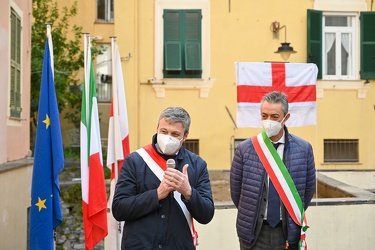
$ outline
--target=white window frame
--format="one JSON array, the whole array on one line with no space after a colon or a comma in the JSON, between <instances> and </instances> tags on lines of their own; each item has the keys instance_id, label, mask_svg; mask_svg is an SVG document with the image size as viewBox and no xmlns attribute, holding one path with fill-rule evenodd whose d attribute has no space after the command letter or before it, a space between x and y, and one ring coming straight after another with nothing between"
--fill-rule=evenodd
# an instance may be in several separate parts
<instances>
[{"instance_id":1,"label":"white window frame","mask_svg":"<svg viewBox=\"0 0 375 250\"><path fill-rule=\"evenodd\" d=\"M358 13L343 12L345 13L331 12L323 12L323 47L322 55L323 61L323 80L359 80L359 49L358 42L359 32ZM326 45L326 41L325 37L327 33L335 33L336 39L336 75L327 75L327 56L325 51ZM350 60L350 69L348 69L348 75L341 75L341 33L347 33L351 34L350 49L351 53ZM325 27L325 16L343 16L351 18L351 27Z\"/></svg>"},{"instance_id":2,"label":"white window frame","mask_svg":"<svg viewBox=\"0 0 375 250\"><path fill-rule=\"evenodd\" d=\"M165 97L165 89L199 89L201 98L207 98L211 88L215 79L211 78L210 65L210 0L155 0L155 51L154 76L148 80L152 85L156 93L157 97L161 98ZM163 74L164 56L163 50L164 44L163 39L164 35L163 16L164 9L201 9L203 18L202 21L202 43L201 41L202 49L202 77L197 79L197 78L192 79L186 78L164 78Z\"/></svg>"},{"instance_id":3,"label":"white window frame","mask_svg":"<svg viewBox=\"0 0 375 250\"><path fill-rule=\"evenodd\" d=\"M96 59L96 79L98 91L97 96L98 98L98 102L110 102L112 97L112 83L103 83L101 80L101 75L105 75L112 76L112 56L111 45L109 44L100 44L98 49L102 50L102 54L97 54ZM102 93L106 93L103 95L109 98L104 98Z\"/></svg>"},{"instance_id":4,"label":"white window frame","mask_svg":"<svg viewBox=\"0 0 375 250\"><path fill-rule=\"evenodd\" d=\"M97 22L113 22L114 20L114 8L112 14L111 12L111 2L114 6L114 0L104 0L105 2L105 15L104 19L99 18L98 15L98 1L100 0L96 0L96 7L97 9L96 14L96 18Z\"/></svg>"},{"instance_id":5,"label":"white window frame","mask_svg":"<svg viewBox=\"0 0 375 250\"><path fill-rule=\"evenodd\" d=\"M333 13L358 13L362 11L368 11L367 1L365 0L315 0L313 4L313 9ZM317 81L317 98L324 98L324 90L333 90L331 89L340 90L357 90L357 98L361 99L366 98L367 93L370 84L363 84L364 82L360 79L341 81L343 80L326 80L324 79ZM357 25L358 34L359 34L360 27ZM359 63L357 65L359 72ZM359 40L357 40L357 41L359 45ZM359 57L359 52L357 56ZM357 60L359 61L359 58Z\"/></svg>"}]
</instances>

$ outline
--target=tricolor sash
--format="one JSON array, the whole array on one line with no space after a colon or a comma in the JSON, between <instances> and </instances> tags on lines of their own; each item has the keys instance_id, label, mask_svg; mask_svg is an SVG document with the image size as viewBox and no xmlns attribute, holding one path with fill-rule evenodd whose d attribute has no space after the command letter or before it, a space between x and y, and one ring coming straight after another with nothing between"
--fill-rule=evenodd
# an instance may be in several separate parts
<instances>
[{"instance_id":1,"label":"tricolor sash","mask_svg":"<svg viewBox=\"0 0 375 250\"><path fill-rule=\"evenodd\" d=\"M269 138L263 130L261 133L251 138L256 151L269 176L269 177L273 184L289 214L295 223L301 227L301 232L299 246L301 250L307 250L306 237L306 231L308 228L302 201L294 183L288 171Z\"/></svg>"},{"instance_id":2,"label":"tricolor sash","mask_svg":"<svg viewBox=\"0 0 375 250\"><path fill-rule=\"evenodd\" d=\"M136 151L142 158L150 169L157 177L161 182L164 177L164 172L166 169L166 160L160 156L150 144L144 147L137 150ZM176 191L173 192L175 199L182 210L184 214L192 235L193 243L195 247L198 245L198 234L194 227L193 219L185 204L182 202L180 193Z\"/></svg>"}]
</instances>

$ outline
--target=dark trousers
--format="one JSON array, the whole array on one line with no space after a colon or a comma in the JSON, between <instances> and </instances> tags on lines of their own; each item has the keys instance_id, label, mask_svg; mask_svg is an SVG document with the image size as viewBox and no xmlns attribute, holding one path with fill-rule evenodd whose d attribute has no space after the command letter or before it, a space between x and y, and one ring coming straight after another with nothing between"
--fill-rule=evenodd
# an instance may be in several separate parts
<instances>
[{"instance_id":1,"label":"dark trousers","mask_svg":"<svg viewBox=\"0 0 375 250\"><path fill-rule=\"evenodd\" d=\"M255 244L251 246L251 245L245 242L243 242L240 238L240 250L285 250L286 248L286 240L284 236L283 231L281 225L280 227L272 228L271 226L264 224L261 229L259 236L256 240ZM288 250L298 250L298 244L291 244L293 245L289 245Z\"/></svg>"}]
</instances>

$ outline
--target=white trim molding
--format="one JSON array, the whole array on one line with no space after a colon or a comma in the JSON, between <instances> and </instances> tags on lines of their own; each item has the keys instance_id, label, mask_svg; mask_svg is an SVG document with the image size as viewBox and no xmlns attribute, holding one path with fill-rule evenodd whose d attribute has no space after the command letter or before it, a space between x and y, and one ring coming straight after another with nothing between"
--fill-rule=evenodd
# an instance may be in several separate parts
<instances>
[{"instance_id":1,"label":"white trim molding","mask_svg":"<svg viewBox=\"0 0 375 250\"><path fill-rule=\"evenodd\" d=\"M367 92L370 88L371 82L365 84L365 80L347 81L326 81L318 80L317 82L316 89L317 93L317 98L324 98L324 90L353 90L357 91L357 97L358 99L362 99L366 98Z\"/></svg>"},{"instance_id":2,"label":"white trim molding","mask_svg":"<svg viewBox=\"0 0 375 250\"><path fill-rule=\"evenodd\" d=\"M155 0L155 53L154 78L150 79L149 81L154 89L158 98L165 98L165 89L198 89L200 92L200 98L207 98L215 80L216 79L211 78L210 67L210 20L210 0ZM193 79L189 78L175 79L177 78L171 78L163 79L163 39L164 35L163 26L163 15L164 9L201 9L203 18L202 21L202 78Z\"/></svg>"}]
</instances>

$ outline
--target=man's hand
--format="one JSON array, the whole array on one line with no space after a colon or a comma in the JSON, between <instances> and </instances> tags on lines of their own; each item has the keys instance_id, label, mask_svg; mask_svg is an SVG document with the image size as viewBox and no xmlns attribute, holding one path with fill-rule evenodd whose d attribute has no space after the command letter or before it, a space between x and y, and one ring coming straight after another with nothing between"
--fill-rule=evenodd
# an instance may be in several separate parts
<instances>
[{"instance_id":1,"label":"man's hand","mask_svg":"<svg viewBox=\"0 0 375 250\"><path fill-rule=\"evenodd\" d=\"M172 188L172 191L175 190L179 192L186 200L190 199L192 194L192 190L189 182L187 170L188 168L188 164L183 165L183 171L181 172L175 169L171 168L167 168L164 172L164 177L163 182L165 181L166 185L167 183L168 188ZM158 190L161 187L159 186Z\"/></svg>"},{"instance_id":2,"label":"man's hand","mask_svg":"<svg viewBox=\"0 0 375 250\"><path fill-rule=\"evenodd\" d=\"M174 188L169 185L165 178L161 181L161 182L158 188L157 189L158 199L159 201L167 197L170 193L174 191Z\"/></svg>"}]
</instances>

